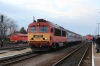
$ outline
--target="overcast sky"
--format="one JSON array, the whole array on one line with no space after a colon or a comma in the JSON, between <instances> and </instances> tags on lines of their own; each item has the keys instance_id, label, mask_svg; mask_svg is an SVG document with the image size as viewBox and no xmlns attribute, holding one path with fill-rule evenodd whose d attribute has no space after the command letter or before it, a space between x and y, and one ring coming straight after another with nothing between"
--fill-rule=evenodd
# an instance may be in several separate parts
<instances>
[{"instance_id":1,"label":"overcast sky","mask_svg":"<svg viewBox=\"0 0 100 66\"><path fill-rule=\"evenodd\" d=\"M4 14L16 21L17 21L19 28L24 27L26 28L24 29L27 29L29 22L30 24L33 20L33 16L34 16L36 20L40 18L42 18L52 22L61 26L69 30L79 34L83 35L83 36L87 34L94 34L92 35L96 34L96 27L98 27L98 24L96 23L100 23L100 0L0 0L0 14Z\"/></svg>"}]
</instances>

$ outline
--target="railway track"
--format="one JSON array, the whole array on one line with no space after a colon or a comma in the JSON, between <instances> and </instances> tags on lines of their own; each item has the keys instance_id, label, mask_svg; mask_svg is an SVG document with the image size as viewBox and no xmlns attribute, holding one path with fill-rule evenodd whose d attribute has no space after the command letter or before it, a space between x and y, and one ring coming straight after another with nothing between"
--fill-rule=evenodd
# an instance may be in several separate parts
<instances>
[{"instance_id":1,"label":"railway track","mask_svg":"<svg viewBox=\"0 0 100 66\"><path fill-rule=\"evenodd\" d=\"M91 44L88 49L82 60L82 63L81 61L80 66L92 66L92 44Z\"/></svg>"},{"instance_id":2,"label":"railway track","mask_svg":"<svg viewBox=\"0 0 100 66\"><path fill-rule=\"evenodd\" d=\"M17 44L19 45L9 45L2 47L0 47L0 51L5 50L19 50L24 49L28 47L30 47L26 44L21 44L23 45Z\"/></svg>"},{"instance_id":3,"label":"railway track","mask_svg":"<svg viewBox=\"0 0 100 66\"><path fill-rule=\"evenodd\" d=\"M40 54L41 53L37 54L32 52L26 52L28 53L24 53L16 55L13 56L0 59L0 66L9 66L11 64L22 61L22 60L29 59L29 58L38 56L42 55L42 53Z\"/></svg>"},{"instance_id":4,"label":"railway track","mask_svg":"<svg viewBox=\"0 0 100 66\"><path fill-rule=\"evenodd\" d=\"M17 55L15 57L9 57L7 59L6 58L5 59L3 58L3 59L0 59L0 64L1 66L10 66L11 65L11 66L14 66L15 65L15 66L22 66L23 64L25 64L26 66L32 66L33 65L34 66L35 65L36 66L37 65L37 66L54 66L54 64L57 64L55 62L59 61L57 59L59 59L60 60L61 58L60 57L64 57L66 53L65 53L63 55L62 50L56 52L55 50L54 52L50 52L50 53L38 53L36 54L36 53L28 52L29 54L26 54L26 56L24 57L25 52L24 54L20 54L19 56ZM80 48L82 48L82 45L84 45L84 44L79 44L80 45L75 47L73 46L73 47L69 48L69 50L68 49L63 52L67 52L67 55L69 55L69 51L71 54L73 51L71 49L75 50L75 48L79 47L79 46L81 46ZM45 64L45 61L47 61L49 64ZM31 59L34 62L30 63L31 62ZM38 62L35 62L35 61L38 61ZM70 61L70 62L73 62L73 61ZM50 59L50 57L52 58ZM59 64L57 66L59 66ZM65 66L67 66L66 64ZM31 56L28 56L31 55ZM59 54L59 53L61 53ZM23 55L21 56L21 55ZM34 56L34 55L36 55ZM48 56L48 55L50 55ZM40 59L38 60L38 59ZM54 60L54 59L56 59ZM24 63L24 62L26 62ZM49 64L51 64L49 65ZM78 51L78 50L77 50ZM81 50L82 51L82 50ZM78 54L77 54L78 55ZM54 58L53 57L54 57ZM49 58L49 59L48 58ZM32 59L33 59L33 60ZM46 60L47 59L47 60ZM51 60L52 60L52 61ZM56 60L57 60L57 61ZM28 62L28 63L27 63ZM73 64L73 63L72 63ZM16 65L17 64L17 65ZM74 66L75 66L75 65Z\"/></svg>"},{"instance_id":5,"label":"railway track","mask_svg":"<svg viewBox=\"0 0 100 66\"><path fill-rule=\"evenodd\" d=\"M90 45L91 44L84 44L84 45L75 50L60 60L52 65L53 66L80 66L81 63Z\"/></svg>"}]
</instances>

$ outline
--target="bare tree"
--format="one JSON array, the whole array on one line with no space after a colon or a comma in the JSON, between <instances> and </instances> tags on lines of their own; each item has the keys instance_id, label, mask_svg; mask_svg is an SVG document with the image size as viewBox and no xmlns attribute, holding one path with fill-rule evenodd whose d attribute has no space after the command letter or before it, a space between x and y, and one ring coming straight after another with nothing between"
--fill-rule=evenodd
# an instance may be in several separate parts
<instances>
[{"instance_id":1,"label":"bare tree","mask_svg":"<svg viewBox=\"0 0 100 66\"><path fill-rule=\"evenodd\" d=\"M4 16L2 24L3 34L4 37L6 37L6 36L11 34L15 31L18 31L18 26L16 22L16 21L13 20L5 15L2 16Z\"/></svg>"}]
</instances>

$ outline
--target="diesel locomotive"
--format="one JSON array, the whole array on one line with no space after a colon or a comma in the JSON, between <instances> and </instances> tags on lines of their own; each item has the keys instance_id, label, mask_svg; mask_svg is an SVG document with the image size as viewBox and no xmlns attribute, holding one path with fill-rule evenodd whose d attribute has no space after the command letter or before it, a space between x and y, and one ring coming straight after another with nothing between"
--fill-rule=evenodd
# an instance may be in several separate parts
<instances>
[{"instance_id":1,"label":"diesel locomotive","mask_svg":"<svg viewBox=\"0 0 100 66\"><path fill-rule=\"evenodd\" d=\"M69 44L76 43L80 43L82 40L82 36L81 35L66 29L58 25L46 20L42 19L37 19L37 21L35 21L29 24L28 27L28 45L31 47L32 51L49 51L47 50L58 48L62 46L67 46Z\"/></svg>"}]
</instances>

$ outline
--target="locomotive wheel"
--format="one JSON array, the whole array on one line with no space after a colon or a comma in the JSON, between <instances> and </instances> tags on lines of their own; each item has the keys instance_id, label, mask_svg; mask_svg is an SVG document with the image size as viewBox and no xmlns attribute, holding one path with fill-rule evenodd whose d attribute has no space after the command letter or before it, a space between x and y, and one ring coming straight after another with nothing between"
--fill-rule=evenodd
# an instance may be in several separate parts
<instances>
[{"instance_id":1,"label":"locomotive wheel","mask_svg":"<svg viewBox=\"0 0 100 66\"><path fill-rule=\"evenodd\" d=\"M52 44L52 49L56 49L57 47L55 43Z\"/></svg>"},{"instance_id":2,"label":"locomotive wheel","mask_svg":"<svg viewBox=\"0 0 100 66\"><path fill-rule=\"evenodd\" d=\"M64 41L63 46L67 46L67 43L65 42Z\"/></svg>"}]
</instances>

